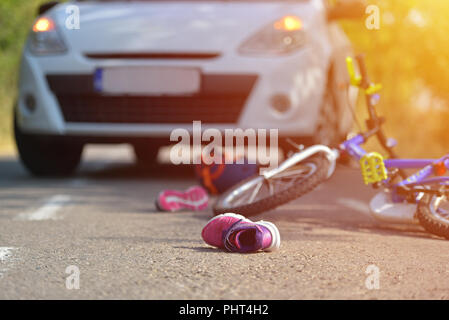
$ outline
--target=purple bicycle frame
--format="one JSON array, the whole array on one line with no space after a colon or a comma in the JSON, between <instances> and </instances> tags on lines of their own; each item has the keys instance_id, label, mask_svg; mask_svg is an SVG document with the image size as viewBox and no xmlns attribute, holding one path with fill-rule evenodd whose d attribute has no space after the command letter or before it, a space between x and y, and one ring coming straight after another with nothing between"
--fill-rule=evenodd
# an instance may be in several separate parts
<instances>
[{"instance_id":1,"label":"purple bicycle frame","mask_svg":"<svg viewBox=\"0 0 449 320\"><path fill-rule=\"evenodd\" d=\"M386 168L409 169L422 169L397 184L390 184L388 179L385 181L388 188L395 192L397 187L430 184L449 184L449 176L442 176L432 177L434 174L434 163L444 163L446 169L449 169L449 155L446 155L439 159L386 159L384 162ZM340 149L359 161L367 152L360 146L365 142L364 136L360 134L340 144ZM393 199L398 198L393 195Z\"/></svg>"}]
</instances>

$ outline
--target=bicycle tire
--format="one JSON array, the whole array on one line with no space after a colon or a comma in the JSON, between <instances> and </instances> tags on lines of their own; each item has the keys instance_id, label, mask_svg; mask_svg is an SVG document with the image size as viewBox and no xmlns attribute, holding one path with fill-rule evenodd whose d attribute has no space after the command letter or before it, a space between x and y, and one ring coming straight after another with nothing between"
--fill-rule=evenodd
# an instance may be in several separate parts
<instances>
[{"instance_id":1,"label":"bicycle tire","mask_svg":"<svg viewBox=\"0 0 449 320\"><path fill-rule=\"evenodd\" d=\"M443 220L437 218L432 212L431 207L430 209L432 199L435 197L430 194L425 194L418 204L417 215L419 221L422 227L428 232L441 237L445 238L449 240L449 220L446 224Z\"/></svg>"},{"instance_id":2,"label":"bicycle tire","mask_svg":"<svg viewBox=\"0 0 449 320\"><path fill-rule=\"evenodd\" d=\"M229 212L233 212L247 217L256 215L266 211L271 210L279 206L302 196L313 190L317 186L327 179L330 163L324 154L318 154L300 162L305 163L311 162L316 165L317 169L313 174L301 181L301 183L295 184L282 192L259 200L253 203L241 205L231 208L227 207L223 207L222 203L232 192L249 181L258 177L257 175L246 179L232 187L219 197L215 203L213 209L214 214L217 215Z\"/></svg>"}]
</instances>

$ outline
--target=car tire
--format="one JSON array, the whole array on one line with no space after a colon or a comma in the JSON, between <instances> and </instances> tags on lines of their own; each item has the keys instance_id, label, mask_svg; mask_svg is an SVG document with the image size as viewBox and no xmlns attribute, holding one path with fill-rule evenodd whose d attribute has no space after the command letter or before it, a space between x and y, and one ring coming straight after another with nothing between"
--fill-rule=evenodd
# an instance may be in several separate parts
<instances>
[{"instance_id":1,"label":"car tire","mask_svg":"<svg viewBox=\"0 0 449 320\"><path fill-rule=\"evenodd\" d=\"M339 129L339 118L336 99L335 96L335 90L336 90L333 79L332 72L329 73L328 81L321 106L317 123L315 134L313 139L315 144L321 144L326 145L331 147L335 147L342 142L342 136Z\"/></svg>"},{"instance_id":2,"label":"car tire","mask_svg":"<svg viewBox=\"0 0 449 320\"><path fill-rule=\"evenodd\" d=\"M20 159L23 164L30 173L36 176L67 176L73 173L78 166L81 160L83 145L79 143L70 143L62 139L42 136L24 133L18 125L17 120L15 115L14 120L14 135L17 148Z\"/></svg>"},{"instance_id":3,"label":"car tire","mask_svg":"<svg viewBox=\"0 0 449 320\"><path fill-rule=\"evenodd\" d=\"M134 151L136 158L137 164L141 166L149 166L155 163L156 163L159 149L159 146L157 146L150 144L142 143L138 143L140 144L135 144L133 145Z\"/></svg>"}]
</instances>

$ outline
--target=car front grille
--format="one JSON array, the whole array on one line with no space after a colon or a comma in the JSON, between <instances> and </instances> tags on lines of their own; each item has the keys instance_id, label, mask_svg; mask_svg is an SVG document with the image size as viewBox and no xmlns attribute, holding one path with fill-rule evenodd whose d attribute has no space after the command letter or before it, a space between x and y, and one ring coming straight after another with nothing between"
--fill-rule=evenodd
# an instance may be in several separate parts
<instances>
[{"instance_id":1,"label":"car front grille","mask_svg":"<svg viewBox=\"0 0 449 320\"><path fill-rule=\"evenodd\" d=\"M172 60L170 59L181 60L179 59L187 60L202 59L200 60L208 59L212 59L220 57L220 53L216 52L179 52L175 53L171 52L148 52L144 53L140 52L136 53L131 52L119 53L85 53L85 57L92 59L128 59L126 60L143 59L147 60L150 59L155 59Z\"/></svg>"},{"instance_id":2,"label":"car front grille","mask_svg":"<svg viewBox=\"0 0 449 320\"><path fill-rule=\"evenodd\" d=\"M202 75L201 88L199 93L187 96L119 96L105 95L95 92L93 85L93 75L47 75L47 80L50 88L56 96L66 122L85 123L187 123L197 120L207 123L233 123L237 122L247 99L257 79L257 75Z\"/></svg>"}]
</instances>

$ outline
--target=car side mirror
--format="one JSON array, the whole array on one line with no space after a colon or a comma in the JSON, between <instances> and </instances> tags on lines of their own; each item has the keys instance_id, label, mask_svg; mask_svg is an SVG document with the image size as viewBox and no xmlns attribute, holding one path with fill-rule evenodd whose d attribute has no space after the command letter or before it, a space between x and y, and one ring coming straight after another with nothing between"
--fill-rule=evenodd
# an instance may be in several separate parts
<instances>
[{"instance_id":1,"label":"car side mirror","mask_svg":"<svg viewBox=\"0 0 449 320\"><path fill-rule=\"evenodd\" d=\"M43 14L58 4L60 3L57 1L49 1L39 6L37 11L37 15L39 16Z\"/></svg>"},{"instance_id":2,"label":"car side mirror","mask_svg":"<svg viewBox=\"0 0 449 320\"><path fill-rule=\"evenodd\" d=\"M366 4L364 0L337 0L335 4L329 7L327 11L327 17L329 21L332 21L342 19L360 19L364 17L366 8Z\"/></svg>"}]
</instances>

